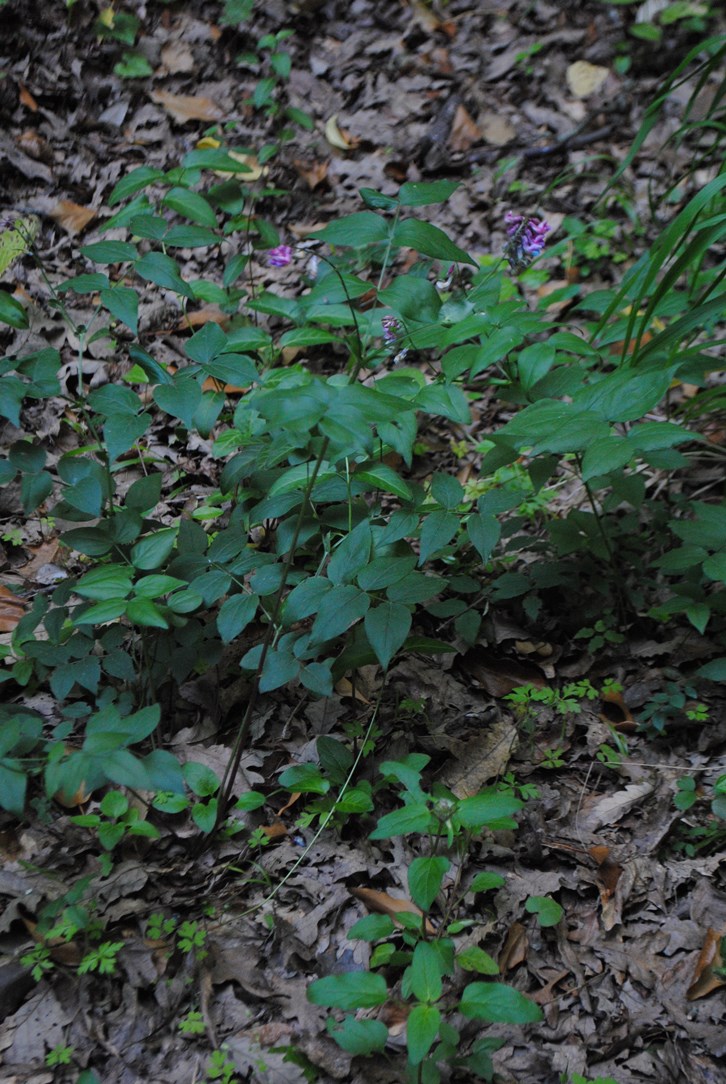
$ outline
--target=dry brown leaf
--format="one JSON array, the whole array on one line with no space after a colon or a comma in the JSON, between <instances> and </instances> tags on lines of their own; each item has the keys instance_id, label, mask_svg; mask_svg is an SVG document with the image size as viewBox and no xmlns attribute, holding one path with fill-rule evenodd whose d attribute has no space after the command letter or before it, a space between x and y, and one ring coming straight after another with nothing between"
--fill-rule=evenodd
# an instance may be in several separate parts
<instances>
[{"instance_id":1,"label":"dry brown leaf","mask_svg":"<svg viewBox=\"0 0 726 1084\"><path fill-rule=\"evenodd\" d=\"M224 328L229 324L230 316L224 313L216 306L211 305L198 310L187 313L180 319L174 330L181 331L200 328L209 322L217 323L220 327Z\"/></svg>"},{"instance_id":2,"label":"dry brown leaf","mask_svg":"<svg viewBox=\"0 0 726 1084\"><path fill-rule=\"evenodd\" d=\"M507 717L503 716L483 727L471 755L456 759L441 777L443 783L451 789L457 798L465 798L478 792L485 783L500 776L505 770L518 744L518 736L517 729ZM469 743L467 743L467 754L469 751Z\"/></svg>"},{"instance_id":3,"label":"dry brown leaf","mask_svg":"<svg viewBox=\"0 0 726 1084\"><path fill-rule=\"evenodd\" d=\"M357 147L360 141L345 130L340 128L338 124L338 115L334 114L325 122L325 136L328 143L337 150L348 151Z\"/></svg>"},{"instance_id":4,"label":"dry brown leaf","mask_svg":"<svg viewBox=\"0 0 726 1084\"><path fill-rule=\"evenodd\" d=\"M652 793L655 788L653 783L649 782L629 783L625 788L611 795L600 796L591 804L583 802L583 811L588 804L590 806L581 816L581 825L585 830L596 831L602 826L615 824L644 798Z\"/></svg>"},{"instance_id":5,"label":"dry brown leaf","mask_svg":"<svg viewBox=\"0 0 726 1084\"><path fill-rule=\"evenodd\" d=\"M516 130L509 120L501 113L485 112L480 115L478 119L482 137L487 143L497 146L504 146L516 137Z\"/></svg>"},{"instance_id":6,"label":"dry brown leaf","mask_svg":"<svg viewBox=\"0 0 726 1084\"><path fill-rule=\"evenodd\" d=\"M621 692L606 690L601 695L602 709L598 717L616 731L634 732L638 726L629 709L625 704Z\"/></svg>"},{"instance_id":7,"label":"dry brown leaf","mask_svg":"<svg viewBox=\"0 0 726 1084\"><path fill-rule=\"evenodd\" d=\"M307 163L295 158L294 163L295 169L305 182L310 190L314 190L327 180L328 166L328 161Z\"/></svg>"},{"instance_id":8,"label":"dry brown leaf","mask_svg":"<svg viewBox=\"0 0 726 1084\"><path fill-rule=\"evenodd\" d=\"M10 589L3 585L0 585L0 632L9 632L14 629L24 615L26 605L24 601L16 596Z\"/></svg>"},{"instance_id":9,"label":"dry brown leaf","mask_svg":"<svg viewBox=\"0 0 726 1084\"><path fill-rule=\"evenodd\" d=\"M281 823L275 823L268 826L261 826L261 830L271 842L281 838L288 834L288 830L286 826Z\"/></svg>"},{"instance_id":10,"label":"dry brown leaf","mask_svg":"<svg viewBox=\"0 0 726 1084\"><path fill-rule=\"evenodd\" d=\"M454 152L464 152L469 150L472 146L480 141L482 133L476 123L463 105L459 105L455 112L448 143L450 149Z\"/></svg>"},{"instance_id":11,"label":"dry brown leaf","mask_svg":"<svg viewBox=\"0 0 726 1084\"><path fill-rule=\"evenodd\" d=\"M460 662L462 670L482 685L491 696L502 697L512 692L515 688L529 684L539 689L544 688L548 684L540 668L531 662L498 657L482 647L478 646L465 653Z\"/></svg>"},{"instance_id":12,"label":"dry brown leaf","mask_svg":"<svg viewBox=\"0 0 726 1084\"><path fill-rule=\"evenodd\" d=\"M96 218L96 211L91 208L79 205L69 200L60 200L49 214L67 233L74 235L81 233L92 219Z\"/></svg>"},{"instance_id":13,"label":"dry brown leaf","mask_svg":"<svg viewBox=\"0 0 726 1084\"><path fill-rule=\"evenodd\" d=\"M703 997L726 984L726 980L720 977L714 973L714 968L723 968L726 964L721 953L721 940L726 935L726 931L719 932L709 927L706 932L703 945L694 972L694 976L686 995L688 1000L692 1001Z\"/></svg>"},{"instance_id":14,"label":"dry brown leaf","mask_svg":"<svg viewBox=\"0 0 726 1084\"><path fill-rule=\"evenodd\" d=\"M609 74L609 69L580 60L570 64L566 71L566 79L568 87L573 95L579 98L586 98L600 90L605 82Z\"/></svg>"},{"instance_id":15,"label":"dry brown leaf","mask_svg":"<svg viewBox=\"0 0 726 1084\"><path fill-rule=\"evenodd\" d=\"M34 129L26 129L15 139L18 145L23 152L33 159L44 162L50 165L53 163L53 152L49 143Z\"/></svg>"},{"instance_id":16,"label":"dry brown leaf","mask_svg":"<svg viewBox=\"0 0 726 1084\"><path fill-rule=\"evenodd\" d=\"M515 922L510 928L508 934L497 961L502 974L520 965L526 958L528 946L528 939L526 929L522 924Z\"/></svg>"},{"instance_id":17,"label":"dry brown leaf","mask_svg":"<svg viewBox=\"0 0 726 1084\"><path fill-rule=\"evenodd\" d=\"M33 112L37 112L39 107L37 102L32 95L27 89L23 83L19 83L19 99L21 103Z\"/></svg>"},{"instance_id":18,"label":"dry brown leaf","mask_svg":"<svg viewBox=\"0 0 726 1084\"><path fill-rule=\"evenodd\" d=\"M191 72L194 68L194 58L189 46L180 41L176 41L169 43L162 48L161 53L161 59L164 66L169 73L174 74Z\"/></svg>"},{"instance_id":19,"label":"dry brown leaf","mask_svg":"<svg viewBox=\"0 0 726 1084\"><path fill-rule=\"evenodd\" d=\"M223 109L211 99L203 96L181 95L159 90L160 91L152 91L150 96L154 102L161 105L172 117L180 123L185 123L192 120L213 121L223 119Z\"/></svg>"},{"instance_id":20,"label":"dry brown leaf","mask_svg":"<svg viewBox=\"0 0 726 1084\"><path fill-rule=\"evenodd\" d=\"M351 895L363 902L369 911L387 915L392 918L394 922L398 922L398 915L402 913L410 913L423 917L423 912L411 901L407 899L397 899L382 891L363 887L349 889ZM426 932L432 936L436 933L435 927L426 919Z\"/></svg>"}]
</instances>

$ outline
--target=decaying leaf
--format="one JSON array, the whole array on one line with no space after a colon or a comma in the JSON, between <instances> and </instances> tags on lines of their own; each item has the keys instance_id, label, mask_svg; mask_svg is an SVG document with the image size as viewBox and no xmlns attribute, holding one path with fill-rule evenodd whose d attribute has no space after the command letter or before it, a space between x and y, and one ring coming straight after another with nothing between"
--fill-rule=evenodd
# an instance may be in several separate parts
<instances>
[{"instance_id":1,"label":"decaying leaf","mask_svg":"<svg viewBox=\"0 0 726 1084\"><path fill-rule=\"evenodd\" d=\"M449 137L448 144L451 150L455 152L464 152L469 150L472 146L480 141L482 134L478 126L464 106L460 104L456 110Z\"/></svg>"},{"instance_id":2,"label":"decaying leaf","mask_svg":"<svg viewBox=\"0 0 726 1084\"><path fill-rule=\"evenodd\" d=\"M328 166L328 161L320 162L316 161L309 163L303 161L299 159L294 159L294 165L298 173L303 179L311 190L315 190L316 188L327 180Z\"/></svg>"},{"instance_id":3,"label":"decaying leaf","mask_svg":"<svg viewBox=\"0 0 726 1084\"><path fill-rule=\"evenodd\" d=\"M624 701L621 693L609 690L604 690L601 695L602 707L599 717L604 722L617 731L626 732L634 732L638 725Z\"/></svg>"},{"instance_id":4,"label":"decaying leaf","mask_svg":"<svg viewBox=\"0 0 726 1084\"><path fill-rule=\"evenodd\" d=\"M502 697L510 693L515 688L529 684L539 689L546 687L547 682L540 668L531 662L496 656L482 647L478 646L465 653L461 660L461 666L464 671L482 685L491 696Z\"/></svg>"},{"instance_id":5,"label":"decaying leaf","mask_svg":"<svg viewBox=\"0 0 726 1084\"><path fill-rule=\"evenodd\" d=\"M74 235L81 233L92 219L96 218L96 211L91 208L79 205L69 200L60 200L49 214L67 233Z\"/></svg>"},{"instance_id":6,"label":"decaying leaf","mask_svg":"<svg viewBox=\"0 0 726 1084\"><path fill-rule=\"evenodd\" d=\"M325 136L328 143L335 148L344 151L348 151L354 149L360 141L338 126L338 115L334 114L325 122Z\"/></svg>"},{"instance_id":7,"label":"decaying leaf","mask_svg":"<svg viewBox=\"0 0 726 1084\"><path fill-rule=\"evenodd\" d=\"M25 602L14 594L9 588L4 585L0 585L0 632L10 632L16 627L25 612Z\"/></svg>"},{"instance_id":8,"label":"decaying leaf","mask_svg":"<svg viewBox=\"0 0 726 1084\"><path fill-rule=\"evenodd\" d=\"M623 789L613 794L600 797L580 816L580 823L583 828L590 831L595 831L604 825L615 824L645 797L651 794L655 788L653 783L649 782L630 783Z\"/></svg>"},{"instance_id":9,"label":"decaying leaf","mask_svg":"<svg viewBox=\"0 0 726 1084\"><path fill-rule=\"evenodd\" d=\"M487 782L502 775L518 745L518 733L516 728L507 717L503 716L483 726L470 756L455 759L442 775L441 779L453 792L460 799L476 794Z\"/></svg>"},{"instance_id":10,"label":"decaying leaf","mask_svg":"<svg viewBox=\"0 0 726 1084\"><path fill-rule=\"evenodd\" d=\"M600 90L609 74L609 69L580 60L573 63L568 66L566 73L567 84L572 94L579 98L586 98Z\"/></svg>"},{"instance_id":11,"label":"decaying leaf","mask_svg":"<svg viewBox=\"0 0 726 1084\"><path fill-rule=\"evenodd\" d=\"M424 917L422 912L411 900L394 898L387 893L377 890L363 887L349 889L351 895L360 900L372 912L388 915L394 922L398 922L398 916L402 913L410 913ZM435 928L426 918L426 932L431 935L435 934Z\"/></svg>"},{"instance_id":12,"label":"decaying leaf","mask_svg":"<svg viewBox=\"0 0 726 1084\"><path fill-rule=\"evenodd\" d=\"M150 92L152 100L163 107L172 117L180 123L184 123L194 120L211 121L220 120L224 114L221 107L211 99L203 96L181 95L159 90Z\"/></svg>"},{"instance_id":13,"label":"decaying leaf","mask_svg":"<svg viewBox=\"0 0 726 1084\"><path fill-rule=\"evenodd\" d=\"M726 984L726 979L714 973L714 969L726 967L726 962L722 955L722 940L726 935L726 931L719 932L709 927L706 932L702 948L697 961L692 982L687 991L687 1000L692 1001L703 997Z\"/></svg>"},{"instance_id":14,"label":"decaying leaf","mask_svg":"<svg viewBox=\"0 0 726 1084\"><path fill-rule=\"evenodd\" d=\"M514 922L510 927L508 934L497 961L502 974L520 965L526 958L528 946L528 939L525 927L520 922Z\"/></svg>"}]
</instances>

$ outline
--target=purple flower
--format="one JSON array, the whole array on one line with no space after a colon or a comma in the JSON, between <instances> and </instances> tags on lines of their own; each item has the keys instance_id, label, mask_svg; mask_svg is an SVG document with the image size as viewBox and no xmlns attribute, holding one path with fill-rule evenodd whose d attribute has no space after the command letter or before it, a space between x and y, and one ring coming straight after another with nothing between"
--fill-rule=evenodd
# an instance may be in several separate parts
<instances>
[{"instance_id":1,"label":"purple flower","mask_svg":"<svg viewBox=\"0 0 726 1084\"><path fill-rule=\"evenodd\" d=\"M401 333L401 328L399 323L395 317L391 316L385 316L381 320L384 343L387 348L391 348L395 346L397 339Z\"/></svg>"},{"instance_id":2,"label":"purple flower","mask_svg":"<svg viewBox=\"0 0 726 1084\"><path fill-rule=\"evenodd\" d=\"M508 211L505 216L505 222L509 239L505 247L504 254L508 261L512 270L516 272L524 269L529 266L533 259L541 255L545 246L546 235L552 227L543 219L531 218Z\"/></svg>"},{"instance_id":3,"label":"purple flower","mask_svg":"<svg viewBox=\"0 0 726 1084\"><path fill-rule=\"evenodd\" d=\"M268 251L267 256L268 265L272 267L283 267L287 266L292 262L293 256L293 249L287 245L280 245Z\"/></svg>"}]
</instances>

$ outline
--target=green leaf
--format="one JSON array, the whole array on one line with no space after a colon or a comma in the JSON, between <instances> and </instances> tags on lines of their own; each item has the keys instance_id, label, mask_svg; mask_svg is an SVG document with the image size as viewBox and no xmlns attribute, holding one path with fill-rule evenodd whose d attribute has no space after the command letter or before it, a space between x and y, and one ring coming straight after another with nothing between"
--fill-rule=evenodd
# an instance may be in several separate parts
<instances>
[{"instance_id":1,"label":"green leaf","mask_svg":"<svg viewBox=\"0 0 726 1084\"><path fill-rule=\"evenodd\" d=\"M326 794L330 788L330 782L323 777L318 766L310 763L295 765L285 770L278 779L279 785L292 792Z\"/></svg>"},{"instance_id":2,"label":"green leaf","mask_svg":"<svg viewBox=\"0 0 726 1084\"><path fill-rule=\"evenodd\" d=\"M136 247L133 243L110 240L81 246L80 250L81 254L95 263L104 264L111 264L135 260L139 255Z\"/></svg>"},{"instance_id":3,"label":"green leaf","mask_svg":"<svg viewBox=\"0 0 726 1084\"><path fill-rule=\"evenodd\" d=\"M131 560L136 569L147 570L159 567L168 558L172 551L177 537L177 528L164 528L147 536L134 545L131 551Z\"/></svg>"},{"instance_id":4,"label":"green leaf","mask_svg":"<svg viewBox=\"0 0 726 1084\"><path fill-rule=\"evenodd\" d=\"M539 897L529 897L525 905L525 909L529 913L537 915L538 922L541 927L549 927L557 925L560 921L564 913L563 907L549 896Z\"/></svg>"},{"instance_id":5,"label":"green leaf","mask_svg":"<svg viewBox=\"0 0 726 1084\"><path fill-rule=\"evenodd\" d=\"M19 817L23 817L27 784L27 776L21 761L10 758L3 758L0 762L0 807Z\"/></svg>"},{"instance_id":6,"label":"green leaf","mask_svg":"<svg viewBox=\"0 0 726 1084\"><path fill-rule=\"evenodd\" d=\"M514 989L501 983L482 983L474 982L465 987L459 1007L462 1014L468 1017L489 1022L520 1024L536 1022L543 1018L542 1010L536 1004Z\"/></svg>"},{"instance_id":7,"label":"green leaf","mask_svg":"<svg viewBox=\"0 0 726 1084\"><path fill-rule=\"evenodd\" d=\"M154 400L167 413L182 420L188 431L193 429L195 413L202 399L202 390L200 384L192 377L177 373L172 384L162 384L155 387L153 393Z\"/></svg>"},{"instance_id":8,"label":"green leaf","mask_svg":"<svg viewBox=\"0 0 726 1084\"><path fill-rule=\"evenodd\" d=\"M318 644L333 639L346 631L368 611L370 604L370 597L353 585L339 585L333 587L321 600L311 632L311 643Z\"/></svg>"},{"instance_id":9,"label":"green leaf","mask_svg":"<svg viewBox=\"0 0 726 1084\"><path fill-rule=\"evenodd\" d=\"M362 940L371 942L385 938L391 935L395 929L395 924L390 916L381 914L369 914L355 923L348 931L346 936L348 940Z\"/></svg>"},{"instance_id":10,"label":"green leaf","mask_svg":"<svg viewBox=\"0 0 726 1084\"><path fill-rule=\"evenodd\" d=\"M327 776L334 785L342 785L354 763L353 755L348 747L341 742L327 735L322 735L317 739L316 747L320 763Z\"/></svg>"},{"instance_id":11,"label":"green leaf","mask_svg":"<svg viewBox=\"0 0 726 1084\"><path fill-rule=\"evenodd\" d=\"M435 1006L424 1004L417 1004L410 1012L407 1019L406 1032L408 1055L408 1059L411 1065L415 1066L420 1064L428 1054L437 1036L441 1022L441 1013Z\"/></svg>"},{"instance_id":12,"label":"green leaf","mask_svg":"<svg viewBox=\"0 0 726 1084\"><path fill-rule=\"evenodd\" d=\"M166 595L180 587L187 587L187 581L179 579L173 576L158 574L151 574L138 580L134 587L134 594L138 596L149 598L156 598Z\"/></svg>"},{"instance_id":13,"label":"green leaf","mask_svg":"<svg viewBox=\"0 0 726 1084\"><path fill-rule=\"evenodd\" d=\"M149 186L156 181L161 180L164 176L162 171L146 166L142 166L133 170L117 183L108 199L108 205L112 207Z\"/></svg>"},{"instance_id":14,"label":"green leaf","mask_svg":"<svg viewBox=\"0 0 726 1084\"><path fill-rule=\"evenodd\" d=\"M424 911L428 911L431 907L440 890L443 879L450 867L450 860L443 856L428 856L414 859L409 866L408 875L408 880L410 895L415 904Z\"/></svg>"},{"instance_id":15,"label":"green leaf","mask_svg":"<svg viewBox=\"0 0 726 1084\"><path fill-rule=\"evenodd\" d=\"M409 500L413 499L412 491L406 482L391 468L384 464L356 471L354 477L356 482L363 482L375 489L379 489L392 494L404 500Z\"/></svg>"},{"instance_id":16,"label":"green leaf","mask_svg":"<svg viewBox=\"0 0 726 1084\"><path fill-rule=\"evenodd\" d=\"M501 528L497 519L492 514L476 513L467 518L466 529L468 538L477 551L483 563L487 562L500 537Z\"/></svg>"},{"instance_id":17,"label":"green leaf","mask_svg":"<svg viewBox=\"0 0 726 1084\"><path fill-rule=\"evenodd\" d=\"M369 839L386 839L414 832L419 833L426 832L431 822L431 814L428 806L424 803L412 803L382 817L378 821L377 827L370 834Z\"/></svg>"},{"instance_id":18,"label":"green leaf","mask_svg":"<svg viewBox=\"0 0 726 1084\"><path fill-rule=\"evenodd\" d=\"M387 986L384 978L380 975L362 971L358 971L343 974L327 976L311 983L307 992L308 1000L313 1004L345 1010L352 1010L362 1008L373 1008L384 1003L388 996Z\"/></svg>"},{"instance_id":19,"label":"green leaf","mask_svg":"<svg viewBox=\"0 0 726 1084\"><path fill-rule=\"evenodd\" d=\"M149 414L145 413L138 415L119 413L108 418L103 427L104 440L109 457L112 462L133 446L137 439L144 434L151 419Z\"/></svg>"},{"instance_id":20,"label":"green leaf","mask_svg":"<svg viewBox=\"0 0 726 1084\"><path fill-rule=\"evenodd\" d=\"M407 578L414 568L417 560L415 554L407 556L395 557L381 557L375 559L361 571L358 577L358 583L365 591L377 591L403 581Z\"/></svg>"},{"instance_id":21,"label":"green leaf","mask_svg":"<svg viewBox=\"0 0 726 1084\"><path fill-rule=\"evenodd\" d=\"M282 617L283 623L288 626L296 623L318 612L321 602L332 586L329 580L324 577L312 576L302 581L294 588L287 597L283 606Z\"/></svg>"},{"instance_id":22,"label":"green leaf","mask_svg":"<svg viewBox=\"0 0 726 1084\"><path fill-rule=\"evenodd\" d=\"M74 615L73 625L94 624L104 624L117 619L125 613L127 602L126 597L108 599L86 609L83 613Z\"/></svg>"},{"instance_id":23,"label":"green leaf","mask_svg":"<svg viewBox=\"0 0 726 1084\"><path fill-rule=\"evenodd\" d=\"M4 290L0 290L0 322L4 323L16 329L24 329L29 327L29 322L27 314L22 304L14 297L9 294Z\"/></svg>"},{"instance_id":24,"label":"green leaf","mask_svg":"<svg viewBox=\"0 0 726 1084\"><path fill-rule=\"evenodd\" d=\"M458 532L460 521L459 517L452 512L442 511L434 511L425 515L420 534L420 546L419 565L424 564L431 556L444 548Z\"/></svg>"},{"instance_id":25,"label":"green leaf","mask_svg":"<svg viewBox=\"0 0 726 1084\"><path fill-rule=\"evenodd\" d=\"M238 594L228 597L220 608L216 621L218 631L224 643L228 643L235 639L247 626L254 619L259 601L259 596L252 594Z\"/></svg>"},{"instance_id":26,"label":"green leaf","mask_svg":"<svg viewBox=\"0 0 726 1084\"><path fill-rule=\"evenodd\" d=\"M139 298L135 290L128 287L116 286L112 288L104 289L100 292L100 299L105 308L117 319L126 325L136 335L138 331L138 312Z\"/></svg>"},{"instance_id":27,"label":"green leaf","mask_svg":"<svg viewBox=\"0 0 726 1084\"><path fill-rule=\"evenodd\" d=\"M75 588L76 593L84 597L101 601L113 598L119 598L129 593L131 589L131 570L126 566L114 564L94 569L85 574L78 582Z\"/></svg>"},{"instance_id":28,"label":"green leaf","mask_svg":"<svg viewBox=\"0 0 726 1084\"><path fill-rule=\"evenodd\" d=\"M200 194L181 187L173 187L163 199L162 203L176 212L201 226L211 229L217 228L217 221L215 213L208 201Z\"/></svg>"},{"instance_id":29,"label":"green leaf","mask_svg":"<svg viewBox=\"0 0 726 1084\"><path fill-rule=\"evenodd\" d=\"M511 815L523 808L523 802L509 793L502 792L492 789L488 789L468 798L461 800L457 808L456 815L460 823L466 828L477 829L487 826L498 828L503 827L509 828L516 827L516 822L511 821Z\"/></svg>"},{"instance_id":30,"label":"green leaf","mask_svg":"<svg viewBox=\"0 0 726 1084\"><path fill-rule=\"evenodd\" d=\"M478 266L475 260L451 241L443 231L429 223L413 219L408 219L398 223L393 232L392 245L399 247L409 247L420 253L449 263L463 262Z\"/></svg>"},{"instance_id":31,"label":"green leaf","mask_svg":"<svg viewBox=\"0 0 726 1084\"><path fill-rule=\"evenodd\" d=\"M372 547L372 534L369 519L364 519L344 537L334 550L328 565L327 574L332 584L351 583L362 568L368 564Z\"/></svg>"},{"instance_id":32,"label":"green leaf","mask_svg":"<svg viewBox=\"0 0 726 1084\"><path fill-rule=\"evenodd\" d=\"M80 528L64 532L60 537L61 543L78 552L88 556L102 556L110 551L112 544L105 531L99 528Z\"/></svg>"},{"instance_id":33,"label":"green leaf","mask_svg":"<svg viewBox=\"0 0 726 1084\"><path fill-rule=\"evenodd\" d=\"M415 946L410 972L411 987L415 997L419 1000L425 1002L433 1002L439 999L442 993L441 960L439 955L434 946L427 942L421 941Z\"/></svg>"},{"instance_id":34,"label":"green leaf","mask_svg":"<svg viewBox=\"0 0 726 1084\"><path fill-rule=\"evenodd\" d=\"M131 623L145 627L154 627L166 629L169 625L166 619L154 602L149 599L141 597L131 598L127 604L125 614Z\"/></svg>"},{"instance_id":35,"label":"green leaf","mask_svg":"<svg viewBox=\"0 0 726 1084\"><path fill-rule=\"evenodd\" d=\"M464 497L464 488L456 478L447 474L437 472L433 476L431 484L431 493L435 500L444 508L449 511L453 511L460 504Z\"/></svg>"},{"instance_id":36,"label":"green leaf","mask_svg":"<svg viewBox=\"0 0 726 1084\"><path fill-rule=\"evenodd\" d=\"M423 388L416 396L413 403L416 409L430 414L439 415L457 423L469 425L471 421L471 413L468 401L462 390L457 386L449 384L430 384Z\"/></svg>"},{"instance_id":37,"label":"green leaf","mask_svg":"<svg viewBox=\"0 0 726 1084\"><path fill-rule=\"evenodd\" d=\"M480 974L489 975L494 975L499 974L500 970L498 963L486 952L476 945L471 945L466 948L457 954L456 959L458 964L463 970L476 972Z\"/></svg>"},{"instance_id":38,"label":"green leaf","mask_svg":"<svg viewBox=\"0 0 726 1084\"><path fill-rule=\"evenodd\" d=\"M347 1015L339 1026L332 1019L328 1023L328 1030L330 1035L340 1047L352 1056L364 1056L384 1050L388 1038L388 1029L381 1021L370 1019L357 1019Z\"/></svg>"},{"instance_id":39,"label":"green leaf","mask_svg":"<svg viewBox=\"0 0 726 1084\"><path fill-rule=\"evenodd\" d=\"M194 300L195 296L191 288L181 277L176 261L162 253L152 251L145 254L135 264L135 271L141 278Z\"/></svg>"},{"instance_id":40,"label":"green leaf","mask_svg":"<svg viewBox=\"0 0 726 1084\"><path fill-rule=\"evenodd\" d=\"M698 676L714 681L726 681L726 656L718 659L714 659L708 662L699 668L697 672Z\"/></svg>"},{"instance_id":41,"label":"green leaf","mask_svg":"<svg viewBox=\"0 0 726 1084\"><path fill-rule=\"evenodd\" d=\"M373 243L377 243L387 240L389 229L387 221L379 215L370 211L364 211L342 217L326 225L323 229L309 235L311 238L322 240L330 244L359 248Z\"/></svg>"},{"instance_id":42,"label":"green leaf","mask_svg":"<svg viewBox=\"0 0 726 1084\"><path fill-rule=\"evenodd\" d=\"M402 604L386 601L365 613L364 626L367 638L382 667L386 670L396 652L404 643L411 627L412 619L410 610Z\"/></svg>"},{"instance_id":43,"label":"green leaf","mask_svg":"<svg viewBox=\"0 0 726 1084\"><path fill-rule=\"evenodd\" d=\"M439 180L432 182L406 182L400 188L398 194L398 200L402 206L414 207L446 202L460 185L460 182Z\"/></svg>"},{"instance_id":44,"label":"green leaf","mask_svg":"<svg viewBox=\"0 0 726 1084\"><path fill-rule=\"evenodd\" d=\"M505 884L505 878L501 875L497 873L487 871L483 871L475 876L472 881L469 890L476 893L489 891L493 889L498 888Z\"/></svg>"}]
</instances>

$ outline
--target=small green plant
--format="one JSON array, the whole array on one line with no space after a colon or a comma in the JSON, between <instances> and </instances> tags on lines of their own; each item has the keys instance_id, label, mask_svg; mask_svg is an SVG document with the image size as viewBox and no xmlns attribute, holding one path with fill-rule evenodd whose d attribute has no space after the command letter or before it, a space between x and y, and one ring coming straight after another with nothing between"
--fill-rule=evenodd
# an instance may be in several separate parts
<instances>
[{"instance_id":1,"label":"small green plant","mask_svg":"<svg viewBox=\"0 0 726 1084\"><path fill-rule=\"evenodd\" d=\"M371 914L354 924L347 937L375 943L368 972L324 977L311 983L307 995L313 1003L346 1012L382 1005L390 996L386 977L398 972L401 976L401 994L407 1006L407 1080L439 1080L438 1063L444 1062L492 1080L491 1054L501 1043L496 1039L478 1039L467 1049L460 1050L460 1034L447 1018L454 1010L472 1019L525 1024L541 1019L541 1010L516 989L495 981L476 981L466 984L456 1006L451 1001L452 980L460 972L491 977L498 974L498 965L482 947L472 946L457 953L452 935L465 927L453 915L466 893L482 893L501 886L505 879L493 871L476 873L467 885L461 884L462 866L454 877L450 852L464 863L472 838L485 829L517 827L511 816L523 806L508 788L493 788L461 801L436 784L430 794L422 788L421 773L430 758L413 753L403 760L383 762L380 769L386 781L399 786L403 806L381 817L369 838L384 841L399 835L422 834L421 855L412 860L408 872L408 888L417 913L399 912L396 921L386 915ZM347 1052L364 1056L383 1049L389 1035L382 1021L345 1016L327 1021L330 1034ZM442 922L435 930L429 917L436 905L441 906ZM558 905L542 900L545 926Z\"/></svg>"},{"instance_id":2,"label":"small green plant","mask_svg":"<svg viewBox=\"0 0 726 1084\"><path fill-rule=\"evenodd\" d=\"M51 957L50 949L46 945L40 944L36 944L31 951L21 956L21 961L22 965L30 969L33 978L37 983L54 969L55 965Z\"/></svg>"},{"instance_id":3,"label":"small green plant","mask_svg":"<svg viewBox=\"0 0 726 1084\"><path fill-rule=\"evenodd\" d=\"M689 684L668 681L664 690L652 694L648 702L639 713L641 726L655 736L661 736L680 719L686 718L691 721L708 721L709 715L707 707L696 699L697 690Z\"/></svg>"},{"instance_id":4,"label":"small green plant","mask_svg":"<svg viewBox=\"0 0 726 1084\"><path fill-rule=\"evenodd\" d=\"M206 1026L201 1012L197 1010L190 1010L178 1021L178 1029L181 1034L186 1037L201 1035L205 1032Z\"/></svg>"},{"instance_id":5,"label":"small green plant","mask_svg":"<svg viewBox=\"0 0 726 1084\"><path fill-rule=\"evenodd\" d=\"M236 1065L227 1058L224 1043L221 1048L212 1052L206 1067L206 1079L210 1082L219 1082L219 1084L231 1084L236 1077Z\"/></svg>"},{"instance_id":6,"label":"small green plant","mask_svg":"<svg viewBox=\"0 0 726 1084\"><path fill-rule=\"evenodd\" d=\"M76 1048L61 1043L52 1048L45 1056L45 1065L50 1068L71 1064L72 1058Z\"/></svg>"},{"instance_id":7,"label":"small green plant","mask_svg":"<svg viewBox=\"0 0 726 1084\"><path fill-rule=\"evenodd\" d=\"M180 952L193 954L197 961L203 960L207 955L206 945L207 933L200 923L194 920L185 920L180 923L173 917L166 917L160 912L151 915L147 921L146 930L146 937L153 941L167 941L172 939Z\"/></svg>"},{"instance_id":8,"label":"small green plant","mask_svg":"<svg viewBox=\"0 0 726 1084\"><path fill-rule=\"evenodd\" d=\"M96 971L102 975L111 975L116 973L118 952L124 947L124 941L112 942L108 941L99 944L97 948L90 950L83 958L77 968L78 974L84 974Z\"/></svg>"}]
</instances>

